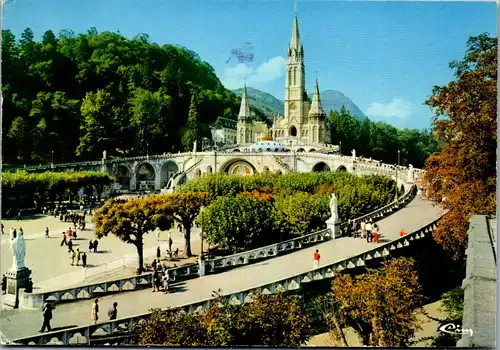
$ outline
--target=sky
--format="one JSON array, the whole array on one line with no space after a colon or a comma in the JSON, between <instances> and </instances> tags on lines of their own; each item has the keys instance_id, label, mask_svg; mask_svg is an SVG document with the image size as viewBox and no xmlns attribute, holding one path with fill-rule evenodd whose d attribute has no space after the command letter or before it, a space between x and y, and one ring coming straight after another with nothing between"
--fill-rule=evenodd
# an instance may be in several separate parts
<instances>
[{"instance_id":1,"label":"sky","mask_svg":"<svg viewBox=\"0 0 500 350\"><path fill-rule=\"evenodd\" d=\"M491 36L498 36L498 10L495 2L399 2L303 0L6 0L3 10L3 29L11 29L17 37L27 27L33 29L38 40L49 29L57 34L64 29L70 29L77 33L85 32L93 26L99 31L118 31L129 39L140 33L147 33L153 43L182 45L196 52L215 69L216 74L227 88L234 89L247 85L269 93L280 99L284 99L286 54L291 37L294 12L296 9L299 20L300 35L305 51L306 87L311 94L317 77L321 91L333 89L341 92L352 100L371 120L384 121L401 128L430 128L433 112L424 103L435 85L444 85L454 80L453 71L447 66L450 61L463 59L468 38L487 31ZM253 62L241 63L231 52L236 49L253 56Z\"/></svg>"}]
</instances>

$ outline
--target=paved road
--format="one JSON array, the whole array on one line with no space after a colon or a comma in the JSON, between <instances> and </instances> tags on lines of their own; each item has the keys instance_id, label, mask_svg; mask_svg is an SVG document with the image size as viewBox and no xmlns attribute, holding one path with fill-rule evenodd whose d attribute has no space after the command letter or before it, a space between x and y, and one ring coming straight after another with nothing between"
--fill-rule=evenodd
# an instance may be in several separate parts
<instances>
[{"instance_id":1,"label":"paved road","mask_svg":"<svg viewBox=\"0 0 500 350\"><path fill-rule=\"evenodd\" d=\"M313 247L259 263L246 266L218 274L210 275L183 282L176 293L166 295L162 293L152 293L150 289L121 293L100 298L101 317L105 319L108 310L114 301L118 302L118 318L125 317L143 313L152 308L172 307L211 298L211 291L221 288L224 294L240 291L309 271L312 267L312 254L315 249L319 249L322 257L321 264L333 263L373 248L373 243L368 243L364 240L345 237L323 243ZM380 229L384 239L391 240L399 237L399 230L403 228L408 232L412 232L433 221L441 215L441 209L432 206L430 202L424 201L417 197L404 208L393 215L379 222ZM0 329L9 339L13 339L36 334L40 327L42 320L40 310L26 311L12 310L0 313ZM58 305L54 313L52 324L53 328L90 324L90 317L92 300L84 300L71 303Z\"/></svg>"}]
</instances>

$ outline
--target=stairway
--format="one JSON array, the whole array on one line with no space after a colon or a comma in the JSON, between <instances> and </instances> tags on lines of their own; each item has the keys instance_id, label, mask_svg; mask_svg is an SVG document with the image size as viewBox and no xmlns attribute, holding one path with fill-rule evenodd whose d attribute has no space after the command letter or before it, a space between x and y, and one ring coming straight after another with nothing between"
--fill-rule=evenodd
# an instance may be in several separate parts
<instances>
[{"instance_id":1,"label":"stairway","mask_svg":"<svg viewBox=\"0 0 500 350\"><path fill-rule=\"evenodd\" d=\"M287 172L293 172L293 169L278 156L275 155L273 156L276 162L283 168L287 170Z\"/></svg>"}]
</instances>

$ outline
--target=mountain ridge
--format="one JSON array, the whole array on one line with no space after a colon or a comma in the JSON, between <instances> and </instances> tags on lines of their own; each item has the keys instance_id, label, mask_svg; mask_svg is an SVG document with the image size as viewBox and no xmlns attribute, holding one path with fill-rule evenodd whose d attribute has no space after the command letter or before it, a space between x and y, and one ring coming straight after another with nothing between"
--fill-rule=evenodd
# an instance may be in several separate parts
<instances>
[{"instance_id":1,"label":"mountain ridge","mask_svg":"<svg viewBox=\"0 0 500 350\"><path fill-rule=\"evenodd\" d=\"M273 120L274 116L278 113L283 116L284 112L284 101L277 99L274 95L251 87L247 87L247 93L249 100L251 106L258 109L265 114L268 120ZM331 110L341 111L340 110L343 104L347 110L361 120L365 117L364 113L361 110L355 103L341 92L336 90L331 89L320 92L321 100L326 114L329 114ZM243 88L230 90L241 97Z\"/></svg>"}]
</instances>

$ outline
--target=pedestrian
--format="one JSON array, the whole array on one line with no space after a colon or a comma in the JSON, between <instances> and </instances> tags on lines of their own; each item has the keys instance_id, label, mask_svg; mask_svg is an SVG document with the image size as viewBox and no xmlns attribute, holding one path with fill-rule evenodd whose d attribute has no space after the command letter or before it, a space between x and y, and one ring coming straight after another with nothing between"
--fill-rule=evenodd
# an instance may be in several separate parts
<instances>
[{"instance_id":1,"label":"pedestrian","mask_svg":"<svg viewBox=\"0 0 500 350\"><path fill-rule=\"evenodd\" d=\"M172 247L173 241L171 237L171 235L169 232L168 245L169 249L168 249L171 254L172 251Z\"/></svg>"},{"instance_id":2,"label":"pedestrian","mask_svg":"<svg viewBox=\"0 0 500 350\"><path fill-rule=\"evenodd\" d=\"M110 308L108 312L108 316L109 320L115 320L117 317L117 307L118 303L116 302L114 302L112 307Z\"/></svg>"},{"instance_id":3,"label":"pedestrian","mask_svg":"<svg viewBox=\"0 0 500 350\"><path fill-rule=\"evenodd\" d=\"M93 304L92 307L91 319L94 325L95 324L96 324L98 320L98 314L99 310L98 299L95 299Z\"/></svg>"},{"instance_id":4,"label":"pedestrian","mask_svg":"<svg viewBox=\"0 0 500 350\"><path fill-rule=\"evenodd\" d=\"M1 286L2 294L6 294L6 291L7 279L5 274L4 273L2 277Z\"/></svg>"},{"instance_id":5,"label":"pedestrian","mask_svg":"<svg viewBox=\"0 0 500 350\"><path fill-rule=\"evenodd\" d=\"M89 242L89 253L92 252L93 246L93 242L91 239Z\"/></svg>"},{"instance_id":6,"label":"pedestrian","mask_svg":"<svg viewBox=\"0 0 500 350\"><path fill-rule=\"evenodd\" d=\"M313 264L313 268L315 269L319 267L320 257L321 257L319 253L319 251L317 248L313 255L313 260L314 260Z\"/></svg>"},{"instance_id":7,"label":"pedestrian","mask_svg":"<svg viewBox=\"0 0 500 350\"><path fill-rule=\"evenodd\" d=\"M67 245L67 241L66 232L63 231L62 234L62 240L60 246Z\"/></svg>"},{"instance_id":8,"label":"pedestrian","mask_svg":"<svg viewBox=\"0 0 500 350\"><path fill-rule=\"evenodd\" d=\"M406 233L402 227L399 234L401 238L402 237L406 234Z\"/></svg>"},{"instance_id":9,"label":"pedestrian","mask_svg":"<svg viewBox=\"0 0 500 350\"><path fill-rule=\"evenodd\" d=\"M363 240L366 236L366 223L367 222L363 221L361 223L361 237Z\"/></svg>"},{"instance_id":10,"label":"pedestrian","mask_svg":"<svg viewBox=\"0 0 500 350\"><path fill-rule=\"evenodd\" d=\"M15 238L14 233L14 228L10 228L9 232L9 236L12 238Z\"/></svg>"},{"instance_id":11,"label":"pedestrian","mask_svg":"<svg viewBox=\"0 0 500 350\"><path fill-rule=\"evenodd\" d=\"M153 270L156 270L157 264L157 262L155 258L152 263L152 266Z\"/></svg>"},{"instance_id":12,"label":"pedestrian","mask_svg":"<svg viewBox=\"0 0 500 350\"><path fill-rule=\"evenodd\" d=\"M43 324L41 329L39 332L43 333L46 328L50 333L51 331L50 321L52 318L52 313L53 307L50 302L45 302L45 303L42 309L43 320Z\"/></svg>"},{"instance_id":13,"label":"pedestrian","mask_svg":"<svg viewBox=\"0 0 500 350\"><path fill-rule=\"evenodd\" d=\"M366 225L366 238L367 242L371 242L371 237L372 225L371 221L368 221Z\"/></svg>"},{"instance_id":14,"label":"pedestrian","mask_svg":"<svg viewBox=\"0 0 500 350\"><path fill-rule=\"evenodd\" d=\"M17 232L21 235L25 234L24 233L23 229L22 228L21 226L19 229L19 232Z\"/></svg>"},{"instance_id":15,"label":"pedestrian","mask_svg":"<svg viewBox=\"0 0 500 350\"><path fill-rule=\"evenodd\" d=\"M352 222L351 232L352 230L352 237L355 238L358 236L357 233L357 223L354 219Z\"/></svg>"},{"instance_id":16,"label":"pedestrian","mask_svg":"<svg viewBox=\"0 0 500 350\"><path fill-rule=\"evenodd\" d=\"M98 240L96 239L94 242L93 247L94 253L97 253L98 244Z\"/></svg>"},{"instance_id":17,"label":"pedestrian","mask_svg":"<svg viewBox=\"0 0 500 350\"><path fill-rule=\"evenodd\" d=\"M164 273L163 280L163 284L164 292L165 294L169 293L169 283L170 279L169 274L166 270Z\"/></svg>"},{"instance_id":18,"label":"pedestrian","mask_svg":"<svg viewBox=\"0 0 500 350\"><path fill-rule=\"evenodd\" d=\"M2 222L1 224L1 233L3 236L4 232L4 226Z\"/></svg>"},{"instance_id":19,"label":"pedestrian","mask_svg":"<svg viewBox=\"0 0 500 350\"><path fill-rule=\"evenodd\" d=\"M76 261L76 255L75 251L71 249L70 254L71 264L73 267Z\"/></svg>"},{"instance_id":20,"label":"pedestrian","mask_svg":"<svg viewBox=\"0 0 500 350\"><path fill-rule=\"evenodd\" d=\"M154 270L153 269L152 276L152 292L155 292L155 288L158 292L159 290L158 285L159 287L158 279L159 281L158 271Z\"/></svg>"},{"instance_id":21,"label":"pedestrian","mask_svg":"<svg viewBox=\"0 0 500 350\"><path fill-rule=\"evenodd\" d=\"M73 249L73 244L72 240L68 240L70 241L67 243L68 248L68 252L72 251Z\"/></svg>"},{"instance_id":22,"label":"pedestrian","mask_svg":"<svg viewBox=\"0 0 500 350\"><path fill-rule=\"evenodd\" d=\"M161 240L160 239L160 235L161 231L160 231L159 227L156 227L155 232L157 237L157 241Z\"/></svg>"},{"instance_id":23,"label":"pedestrian","mask_svg":"<svg viewBox=\"0 0 500 350\"><path fill-rule=\"evenodd\" d=\"M82 257L82 266L85 267L86 267L87 260L87 256L85 252L83 252Z\"/></svg>"},{"instance_id":24,"label":"pedestrian","mask_svg":"<svg viewBox=\"0 0 500 350\"><path fill-rule=\"evenodd\" d=\"M156 253L158 260L159 261L160 261L161 253L159 245L157 248L157 255Z\"/></svg>"},{"instance_id":25,"label":"pedestrian","mask_svg":"<svg viewBox=\"0 0 500 350\"><path fill-rule=\"evenodd\" d=\"M45 232L45 238L49 238L49 229L46 225Z\"/></svg>"},{"instance_id":26,"label":"pedestrian","mask_svg":"<svg viewBox=\"0 0 500 350\"><path fill-rule=\"evenodd\" d=\"M76 255L76 266L80 266L79 265L81 258L81 252L80 254L79 248L77 248Z\"/></svg>"},{"instance_id":27,"label":"pedestrian","mask_svg":"<svg viewBox=\"0 0 500 350\"><path fill-rule=\"evenodd\" d=\"M17 215L17 221L20 221L21 219L21 210L18 210Z\"/></svg>"}]
</instances>

